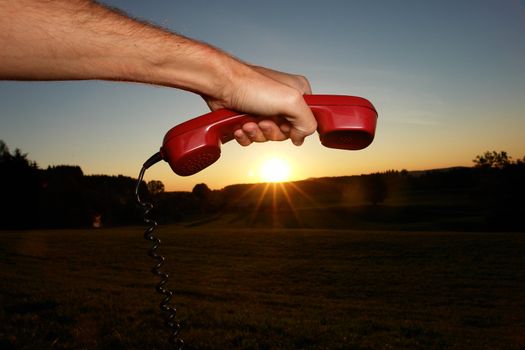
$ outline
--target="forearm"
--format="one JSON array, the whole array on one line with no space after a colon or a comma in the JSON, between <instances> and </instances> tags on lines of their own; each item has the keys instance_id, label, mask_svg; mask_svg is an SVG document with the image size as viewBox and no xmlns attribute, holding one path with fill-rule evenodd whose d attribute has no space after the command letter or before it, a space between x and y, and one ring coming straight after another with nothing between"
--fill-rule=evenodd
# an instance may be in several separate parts
<instances>
[{"instance_id":1,"label":"forearm","mask_svg":"<svg viewBox=\"0 0 525 350\"><path fill-rule=\"evenodd\" d=\"M0 78L26 80L69 80L94 79L132 81L170 86L197 92L205 95L217 90L217 84L225 84L232 72L239 63L225 54L209 46L131 19L117 12L86 0L62 0L54 1L20 0L14 1L0 0Z\"/></svg>"}]
</instances>

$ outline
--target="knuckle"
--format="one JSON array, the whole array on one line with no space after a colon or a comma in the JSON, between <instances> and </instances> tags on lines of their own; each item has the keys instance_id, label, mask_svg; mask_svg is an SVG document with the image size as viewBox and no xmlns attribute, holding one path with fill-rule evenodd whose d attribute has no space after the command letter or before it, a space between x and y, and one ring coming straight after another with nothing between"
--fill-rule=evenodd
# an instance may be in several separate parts
<instances>
[{"instance_id":1,"label":"knuckle","mask_svg":"<svg viewBox=\"0 0 525 350\"><path fill-rule=\"evenodd\" d=\"M301 75L296 75L296 79L302 92L305 93L311 92L310 91L310 85L308 80L305 76Z\"/></svg>"}]
</instances>

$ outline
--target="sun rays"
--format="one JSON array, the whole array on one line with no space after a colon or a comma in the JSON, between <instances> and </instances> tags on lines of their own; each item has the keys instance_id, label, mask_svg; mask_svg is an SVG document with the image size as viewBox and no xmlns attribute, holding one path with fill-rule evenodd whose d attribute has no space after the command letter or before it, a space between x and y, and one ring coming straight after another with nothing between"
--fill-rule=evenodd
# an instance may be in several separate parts
<instances>
[{"instance_id":1,"label":"sun rays","mask_svg":"<svg viewBox=\"0 0 525 350\"><path fill-rule=\"evenodd\" d=\"M316 201L295 183L291 182L268 182L266 183L259 183L250 185L235 196L231 206L237 206L245 208L249 208L244 218L239 217L234 220L243 220L250 225L259 226L263 226L271 228L294 227L305 227L301 212L305 208L318 207L320 204Z\"/></svg>"}]
</instances>

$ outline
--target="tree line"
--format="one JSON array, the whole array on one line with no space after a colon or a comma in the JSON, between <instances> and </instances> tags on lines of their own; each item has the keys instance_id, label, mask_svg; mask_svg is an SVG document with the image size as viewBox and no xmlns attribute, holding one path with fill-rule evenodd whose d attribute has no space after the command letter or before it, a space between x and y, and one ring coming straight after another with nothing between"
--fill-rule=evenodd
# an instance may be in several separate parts
<instances>
[{"instance_id":1,"label":"tree line","mask_svg":"<svg viewBox=\"0 0 525 350\"><path fill-rule=\"evenodd\" d=\"M205 184L197 184L191 192L166 192L162 182L155 180L140 185L140 196L156 204L152 215L161 223L198 222L222 215L229 215L233 220L248 220L246 224L275 224L267 221L280 220L290 227L300 226L298 215L320 215L317 225L323 225L335 217L340 219L352 217L372 222L409 223L425 218L432 219L478 217L477 229L499 229L520 230L524 228L525 158L515 161L505 152L490 151L478 156L473 160L474 166L415 172L391 170L384 172L364 175L320 178L281 184L247 184L231 185L219 190L212 190ZM141 212L135 201L134 192L137 179L125 176L85 175L79 166L59 165L42 169L18 149L11 153L6 144L0 140L0 228L63 228L141 224Z\"/></svg>"},{"instance_id":2,"label":"tree line","mask_svg":"<svg viewBox=\"0 0 525 350\"><path fill-rule=\"evenodd\" d=\"M62 228L129 225L142 223L141 209L137 205L134 193L137 179L125 176L85 175L79 166L69 165L50 166L45 169L39 168L36 162L29 160L26 154L17 148L12 153L4 142L0 139L0 228L7 229L51 228ZM212 199L211 191L206 184L197 184L192 192L165 192L163 183L154 179L148 183L142 182L139 187L140 198L155 202L155 214L163 222L176 222L199 217L218 211L217 204Z\"/></svg>"},{"instance_id":3,"label":"tree line","mask_svg":"<svg viewBox=\"0 0 525 350\"><path fill-rule=\"evenodd\" d=\"M88 176L84 175L80 167L67 165L51 166L46 169L40 169L34 161L28 160L27 156L18 149L11 153L5 143L0 140L0 191L1 195L0 208L0 228L41 228L86 227L91 226L95 217L100 216L104 217L110 225L130 224L137 222L137 210L133 201L133 191L135 183L135 179L123 176L104 176L96 175Z\"/></svg>"}]
</instances>

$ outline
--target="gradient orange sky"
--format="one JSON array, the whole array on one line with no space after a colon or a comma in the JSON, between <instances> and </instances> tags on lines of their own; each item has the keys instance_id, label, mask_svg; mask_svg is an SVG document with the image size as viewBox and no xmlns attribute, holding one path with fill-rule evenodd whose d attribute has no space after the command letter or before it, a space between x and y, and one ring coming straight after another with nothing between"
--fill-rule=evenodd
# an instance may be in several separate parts
<instances>
[{"instance_id":1,"label":"gradient orange sky","mask_svg":"<svg viewBox=\"0 0 525 350\"><path fill-rule=\"evenodd\" d=\"M155 166L146 172L146 180L161 180L168 190L191 190L195 184L204 182L216 190L232 183L258 182L257 170L265 159L276 156L289 161L292 181L311 177L349 175L396 169L418 170L462 165L471 166L473 157L488 150L505 150L514 158L523 158L525 150L525 2L516 0L422 2L414 1L242 1L207 2L127 1L105 1L135 16L164 26L188 36L211 43L249 62L308 76L315 93L356 95L369 99L377 108L379 115L376 139L367 149L360 151L342 151L322 147L316 134L309 138L303 146L295 147L290 142L258 144L243 148L233 142L223 145L221 160L195 176L182 178L173 174L165 162ZM12 149L19 148L42 167L61 164L80 165L85 174L121 174L136 177L144 160L159 149L165 132L176 124L208 112L205 104L197 95L172 89L133 84L92 82L0 82L0 137Z\"/></svg>"}]
</instances>

